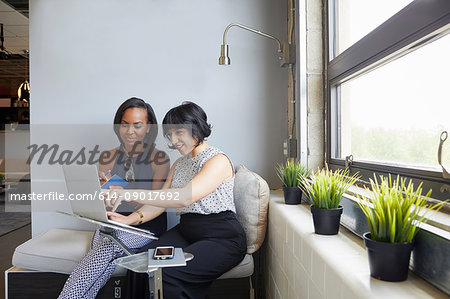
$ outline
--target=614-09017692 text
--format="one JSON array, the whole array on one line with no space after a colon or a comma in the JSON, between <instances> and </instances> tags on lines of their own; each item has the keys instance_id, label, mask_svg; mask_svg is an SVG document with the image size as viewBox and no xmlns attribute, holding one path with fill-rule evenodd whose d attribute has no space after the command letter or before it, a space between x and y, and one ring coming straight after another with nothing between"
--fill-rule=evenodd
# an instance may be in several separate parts
<instances>
[{"instance_id":1,"label":"614-09017692 text","mask_svg":"<svg viewBox=\"0 0 450 299\"><path fill-rule=\"evenodd\" d=\"M75 194L71 193L66 195L65 193L55 192L51 191L46 193L35 193L37 192L19 194L19 193L9 194L9 201L23 201L30 200L44 201L46 200L51 201L78 200L104 200L106 196L106 193L100 192L101 193L96 192L92 194L86 193L87 194L79 193ZM179 192L157 191L135 191L131 192L126 192L123 194L123 198L128 201L131 200L155 200L157 197L161 200L179 200ZM109 197L114 199L116 195L113 193L108 195Z\"/></svg>"},{"instance_id":2,"label":"614-09017692 text","mask_svg":"<svg viewBox=\"0 0 450 299\"><path fill-rule=\"evenodd\" d=\"M128 201L131 200L156 200L157 198L161 200L179 200L179 192L159 191L135 191L131 192L126 192L122 195L124 199Z\"/></svg>"}]
</instances>

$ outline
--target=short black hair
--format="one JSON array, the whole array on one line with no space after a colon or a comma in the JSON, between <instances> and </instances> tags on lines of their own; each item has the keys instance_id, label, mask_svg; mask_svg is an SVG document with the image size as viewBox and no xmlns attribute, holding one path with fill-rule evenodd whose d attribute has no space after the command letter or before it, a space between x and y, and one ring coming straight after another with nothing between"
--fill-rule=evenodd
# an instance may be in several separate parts
<instances>
[{"instance_id":1,"label":"short black hair","mask_svg":"<svg viewBox=\"0 0 450 299\"><path fill-rule=\"evenodd\" d=\"M207 116L204 110L199 106L193 102L185 101L180 105L169 110L166 114L163 120L163 130L164 136L167 136L169 130L173 129L182 128L187 128L192 130L192 136L197 142L196 147L200 144L211 134L211 130L212 126L207 122Z\"/></svg>"},{"instance_id":2,"label":"short black hair","mask_svg":"<svg viewBox=\"0 0 450 299\"><path fill-rule=\"evenodd\" d=\"M147 123L152 124L152 125L149 131L146 135L144 139L144 143L151 145L154 143L158 133L158 128L156 116L153 109L150 104L146 103L145 101L141 99L136 97L132 97L127 100L121 104L116 113L114 119L114 131L118 138L121 143L123 142L120 136L119 128L118 124L121 124L122 118L125 111L130 108L141 108L147 110Z\"/></svg>"}]
</instances>

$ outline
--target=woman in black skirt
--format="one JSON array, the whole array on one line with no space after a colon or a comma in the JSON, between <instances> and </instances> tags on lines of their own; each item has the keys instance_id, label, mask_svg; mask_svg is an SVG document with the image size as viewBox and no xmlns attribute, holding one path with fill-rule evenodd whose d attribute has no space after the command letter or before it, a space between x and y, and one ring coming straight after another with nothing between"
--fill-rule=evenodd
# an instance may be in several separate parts
<instances>
[{"instance_id":1,"label":"woman in black skirt","mask_svg":"<svg viewBox=\"0 0 450 299\"><path fill-rule=\"evenodd\" d=\"M194 255L194 259L187 263L186 267L167 268L163 270L163 293L165 298L205 298L209 287L214 280L240 263L246 254L246 241L245 232L236 218L233 194L234 180L234 173L232 163L222 151L207 144L204 139L211 134L211 127L207 122L207 117L202 108L191 102L184 102L183 104L171 109L165 116L163 122L165 135L169 140L173 148L177 149L182 156L174 164L169 172L168 179L161 190L154 190L150 193L146 190L111 190L108 195L110 200L106 204L114 209L124 200L129 201L137 201L144 204L162 208L177 208L177 214L181 215L180 223L151 244L151 248L164 245L178 247ZM134 224L125 216L110 212L108 218L130 224Z\"/></svg>"}]
</instances>

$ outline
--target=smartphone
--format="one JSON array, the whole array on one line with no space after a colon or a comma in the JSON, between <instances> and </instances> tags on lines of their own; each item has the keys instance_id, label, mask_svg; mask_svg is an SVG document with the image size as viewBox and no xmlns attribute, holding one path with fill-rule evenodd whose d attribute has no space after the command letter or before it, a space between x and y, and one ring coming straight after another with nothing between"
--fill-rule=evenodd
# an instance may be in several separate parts
<instances>
[{"instance_id":1,"label":"smartphone","mask_svg":"<svg viewBox=\"0 0 450 299\"><path fill-rule=\"evenodd\" d=\"M153 259L157 260L172 259L174 256L174 247L172 246L166 246L162 247L156 247L154 251L153 258Z\"/></svg>"}]
</instances>

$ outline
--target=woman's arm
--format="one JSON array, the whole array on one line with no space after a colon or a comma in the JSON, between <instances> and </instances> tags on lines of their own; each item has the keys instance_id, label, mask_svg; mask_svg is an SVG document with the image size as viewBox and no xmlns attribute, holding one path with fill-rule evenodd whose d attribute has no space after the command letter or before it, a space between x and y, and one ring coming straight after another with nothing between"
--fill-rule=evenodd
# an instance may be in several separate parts
<instances>
[{"instance_id":1,"label":"woman's arm","mask_svg":"<svg viewBox=\"0 0 450 299\"><path fill-rule=\"evenodd\" d=\"M170 170L170 160L166 153L162 151L155 149L151 154L151 165L153 172L152 185L152 189L161 189L165 182L168 177L168 174ZM129 215L125 218L121 215L116 213L112 213L108 214L109 219L114 221L118 221L130 225L137 225L154 219L163 213L166 210L163 208L152 207L148 205L143 205L136 211Z\"/></svg>"},{"instance_id":2,"label":"woman's arm","mask_svg":"<svg viewBox=\"0 0 450 299\"><path fill-rule=\"evenodd\" d=\"M148 205L144 205L138 210L142 213L143 217L142 219L139 212L135 212L127 216L122 215L114 212L108 212L107 214L109 219L130 225L137 225L151 220L157 217L162 214L165 210L165 208L162 208ZM160 169L155 171L155 168L153 168L156 176L160 177L160 173L161 174L168 171L167 178L163 184L160 183L159 186L162 185L162 189L165 189L171 186L170 185L172 180L175 167L179 160L179 158L169 171L170 162L163 165L168 168L166 170L162 167L157 167ZM142 192L148 192L152 190L138 190ZM159 171L158 176L156 171ZM137 191L136 189L131 191ZM113 211L116 209L113 207ZM138 202L142 204L139 200Z\"/></svg>"},{"instance_id":3,"label":"woman's arm","mask_svg":"<svg viewBox=\"0 0 450 299\"><path fill-rule=\"evenodd\" d=\"M134 212L127 216L114 212L107 212L108 219L129 225L138 225L142 223L152 220L162 214L165 210L165 208L154 207L149 205L145 205L138 210L143 214L143 219L138 212Z\"/></svg>"},{"instance_id":4,"label":"woman's arm","mask_svg":"<svg viewBox=\"0 0 450 299\"><path fill-rule=\"evenodd\" d=\"M208 160L203 166L201 170L185 187L160 190L153 190L149 192L148 190L115 190L109 194L111 199L109 205L115 209L120 204L121 200L133 201L137 201L143 204L157 207L170 208L174 208L185 207L201 199L211 193L222 183L229 180L233 177L233 170L229 160L224 154L219 154ZM173 176L174 165L171 171L172 173L171 180Z\"/></svg>"}]
</instances>

